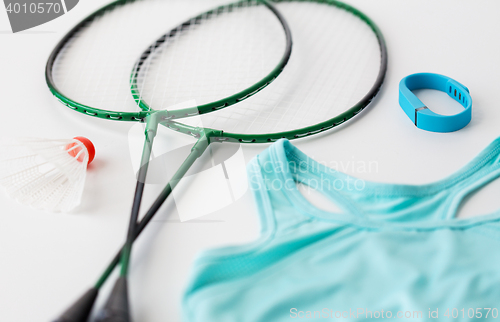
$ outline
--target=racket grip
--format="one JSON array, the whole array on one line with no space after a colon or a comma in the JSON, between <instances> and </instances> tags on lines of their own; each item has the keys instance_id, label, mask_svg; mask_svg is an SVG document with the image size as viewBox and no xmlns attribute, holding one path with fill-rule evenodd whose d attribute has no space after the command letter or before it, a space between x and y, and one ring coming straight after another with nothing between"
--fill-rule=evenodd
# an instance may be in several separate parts
<instances>
[{"instance_id":1,"label":"racket grip","mask_svg":"<svg viewBox=\"0 0 500 322\"><path fill-rule=\"evenodd\" d=\"M127 281L126 277L122 277L118 278L106 303L102 310L98 314L95 320L97 322L131 322L130 312L129 307L128 292Z\"/></svg>"},{"instance_id":2,"label":"racket grip","mask_svg":"<svg viewBox=\"0 0 500 322\"><path fill-rule=\"evenodd\" d=\"M86 292L70 307L58 318L52 322L86 322L90 313L96 298L98 294L98 289L93 287Z\"/></svg>"}]
</instances>

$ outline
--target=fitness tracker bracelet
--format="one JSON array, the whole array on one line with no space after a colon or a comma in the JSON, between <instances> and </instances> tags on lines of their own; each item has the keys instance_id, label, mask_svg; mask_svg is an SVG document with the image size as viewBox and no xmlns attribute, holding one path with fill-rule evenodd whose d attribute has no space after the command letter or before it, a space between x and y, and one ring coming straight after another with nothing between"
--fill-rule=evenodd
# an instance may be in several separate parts
<instances>
[{"instance_id":1,"label":"fitness tracker bracelet","mask_svg":"<svg viewBox=\"0 0 500 322\"><path fill-rule=\"evenodd\" d=\"M438 132L450 132L459 130L466 126L470 121L472 116L472 100L468 88L454 80L446 76L430 73L416 73L408 76L402 79L399 85L399 103L403 110L418 128L429 131ZM461 104L465 109L459 113L454 115L441 115L434 112L427 108L424 103L411 92L417 89L432 89L445 92L452 98Z\"/></svg>"}]
</instances>

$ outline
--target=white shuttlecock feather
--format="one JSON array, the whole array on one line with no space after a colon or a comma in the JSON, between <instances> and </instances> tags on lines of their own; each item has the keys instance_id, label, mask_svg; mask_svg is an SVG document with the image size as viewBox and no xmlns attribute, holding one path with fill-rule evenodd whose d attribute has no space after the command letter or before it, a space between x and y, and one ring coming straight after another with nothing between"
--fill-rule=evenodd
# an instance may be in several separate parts
<instances>
[{"instance_id":1,"label":"white shuttlecock feather","mask_svg":"<svg viewBox=\"0 0 500 322\"><path fill-rule=\"evenodd\" d=\"M94 147L88 139L78 137L73 139L55 140L36 138L24 138L1 141L2 148L0 158L0 186L4 188L7 195L21 203L39 209L55 212L68 212L80 204L85 182L87 166L92 160L94 156Z\"/></svg>"}]
</instances>

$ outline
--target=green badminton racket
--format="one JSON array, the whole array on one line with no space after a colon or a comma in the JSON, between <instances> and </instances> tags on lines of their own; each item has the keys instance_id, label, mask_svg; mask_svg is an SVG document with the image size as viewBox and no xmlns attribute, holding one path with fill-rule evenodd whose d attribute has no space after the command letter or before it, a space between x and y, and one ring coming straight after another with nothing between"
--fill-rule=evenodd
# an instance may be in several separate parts
<instances>
[{"instance_id":1,"label":"green badminton racket","mask_svg":"<svg viewBox=\"0 0 500 322\"><path fill-rule=\"evenodd\" d=\"M141 233L190 167L210 144L216 142L258 143L272 142L282 138L294 139L321 133L344 123L361 112L378 93L386 73L387 57L383 37L376 25L365 15L352 7L336 1L284 1L276 4L290 25L294 36L294 52L285 70L272 84L258 94L228 108L194 118L184 118L182 122L167 119L159 120L162 124L175 131L197 137L197 142L188 158L179 169L136 227L135 238ZM155 88L165 88L158 80L163 74L161 64L148 63L159 51L148 52L149 48L141 57L143 67L133 69L131 80L132 96L146 112L163 105L163 99L156 101ZM119 252L94 287L80 301L85 304L86 296L91 299L121 260ZM154 71L143 75L141 71Z\"/></svg>"},{"instance_id":2,"label":"green badminton racket","mask_svg":"<svg viewBox=\"0 0 500 322\"><path fill-rule=\"evenodd\" d=\"M343 124L360 113L369 104L379 91L386 73L387 57L384 41L380 31L370 19L359 11L342 3L334 1L283 1L276 4L277 8L288 22L294 39L293 52L289 62L282 74L270 85L259 93L238 104L216 112L178 120L165 120L161 123L171 130L199 138L187 159L175 174L138 225L136 235L141 232L198 157L213 143L270 143L282 138L297 139L321 133ZM132 93L143 110L149 110L161 105L162 101L149 98L152 88L163 87L163 83L153 75L162 75L165 71L160 64L148 64L147 59L154 60L147 50L139 61L146 65L134 71L131 79ZM141 68L148 70L148 74L142 75ZM113 269L115 261L108 268L108 272Z\"/></svg>"},{"instance_id":3,"label":"green badminton racket","mask_svg":"<svg viewBox=\"0 0 500 322\"><path fill-rule=\"evenodd\" d=\"M99 318L103 321L128 320L127 276L132 246L154 139L159 122L217 111L247 99L273 82L283 70L289 59L291 51L291 36L287 24L276 9L264 0L245 0L229 4L214 6L222 1L178 0L165 1L151 0L124 1L120 0L102 8L83 20L62 39L49 57L46 69L46 79L50 90L59 101L76 111L91 116L108 120L146 122L144 148L131 213L126 245L121 253L121 274L115 285L115 290ZM101 279L95 286L61 316L57 321L85 321L97 295L97 291L105 280ZM153 100L155 109L144 107L144 99ZM175 108L186 103L195 102L184 108ZM198 131L193 131L190 135L199 136ZM131 70L133 79L129 84Z\"/></svg>"}]
</instances>

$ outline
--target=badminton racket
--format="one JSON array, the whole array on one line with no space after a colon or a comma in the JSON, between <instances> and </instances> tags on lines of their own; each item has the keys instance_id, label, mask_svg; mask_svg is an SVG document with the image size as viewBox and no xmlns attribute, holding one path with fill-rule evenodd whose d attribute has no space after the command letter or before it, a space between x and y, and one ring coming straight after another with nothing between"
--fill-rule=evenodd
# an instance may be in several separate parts
<instances>
[{"instance_id":1,"label":"badminton racket","mask_svg":"<svg viewBox=\"0 0 500 322\"><path fill-rule=\"evenodd\" d=\"M387 59L385 44L381 33L374 23L365 15L352 7L336 1L285 1L275 4L287 20L294 36L294 52L286 68L278 79L259 94L229 108L195 118L186 118L181 121L163 120L162 124L181 133L191 135L196 132L199 139L189 156L139 223L135 232L136 236L140 234L193 162L213 142L261 143L273 142L281 138L295 139L317 134L331 129L344 123L361 112L378 93L386 73ZM119 262L120 254L116 255L96 285L97 289L105 281ZM142 89L147 92L148 77L144 77L136 87L132 86L133 94L137 95ZM142 98L141 108L155 108L156 103L145 94ZM153 85L156 81L149 81Z\"/></svg>"},{"instance_id":2,"label":"badminton racket","mask_svg":"<svg viewBox=\"0 0 500 322\"><path fill-rule=\"evenodd\" d=\"M104 7L85 19L70 31L56 47L49 58L46 69L46 77L50 90L61 102L74 110L91 116L111 120L146 122L144 148L134 198L125 248L121 253L121 274L115 285L117 295L111 297L106 308L100 316L100 320L112 320L118 317L129 320L126 279L136 224L139 213L154 138L160 121L213 112L245 100L269 85L283 70L289 59L291 50L291 38L288 26L274 7L265 1L245 0L225 5L213 7L218 1L169 1L142 0L138 1L118 1ZM86 320L97 291L84 297L93 299L70 309L58 320L63 321ZM137 96L137 82L146 77L154 79L161 78L163 87L141 87L142 93ZM158 101L154 110L149 108L137 111L137 106L142 104L142 95ZM133 75L131 84L134 95L130 95L129 77L132 65ZM153 74L158 65L164 67L162 75ZM186 102L197 102L185 108L175 108ZM174 28L164 33L168 25ZM192 135L199 136L195 130Z\"/></svg>"},{"instance_id":3,"label":"badminton racket","mask_svg":"<svg viewBox=\"0 0 500 322\"><path fill-rule=\"evenodd\" d=\"M380 90L386 72L387 58L385 45L381 33L368 17L357 10L344 4L333 1L282 1L275 5L289 23L294 41L294 48L289 62L282 74L269 86L256 95L229 108L197 117L185 118L181 120L167 120L161 123L173 130L186 134L198 133L199 139L193 148L191 154L175 175L140 223L137 232L139 233L169 195L192 164L212 143L225 142L222 146L234 143L267 143L276 141L282 138L296 139L318 134L339 126L359 114L367 106ZM150 98L150 88L164 86L161 79L152 76L164 74L161 65L148 66L153 73L139 78L137 87L132 88L133 94L141 96L140 105L145 111L161 103ZM136 84L133 74L132 84Z\"/></svg>"}]
</instances>

